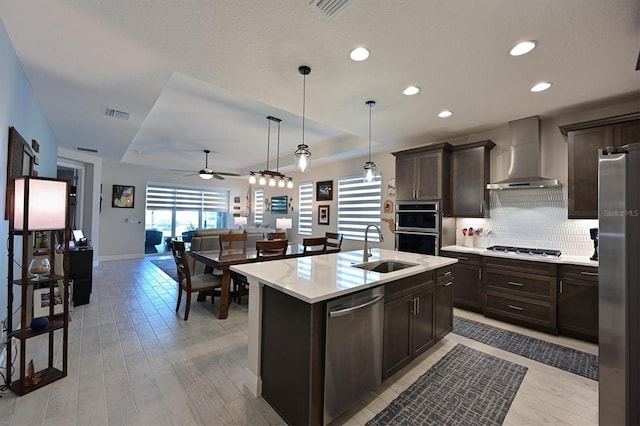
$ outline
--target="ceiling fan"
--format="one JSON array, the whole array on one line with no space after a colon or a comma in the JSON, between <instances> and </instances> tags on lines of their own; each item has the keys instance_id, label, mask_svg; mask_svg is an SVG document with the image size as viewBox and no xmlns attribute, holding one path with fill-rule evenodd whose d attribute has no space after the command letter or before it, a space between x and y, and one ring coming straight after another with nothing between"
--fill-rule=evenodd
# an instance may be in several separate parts
<instances>
[{"instance_id":1,"label":"ceiling fan","mask_svg":"<svg viewBox=\"0 0 640 426\"><path fill-rule=\"evenodd\" d=\"M190 176L199 175L203 179L208 180L214 178L221 180L225 180L223 176L240 176L239 174L235 173L222 172L218 172L214 171L208 167L208 155L211 151L207 149L204 150L205 156L205 168L198 171L188 170L182 170L172 169L172 171L191 172L194 173L184 176Z\"/></svg>"}]
</instances>

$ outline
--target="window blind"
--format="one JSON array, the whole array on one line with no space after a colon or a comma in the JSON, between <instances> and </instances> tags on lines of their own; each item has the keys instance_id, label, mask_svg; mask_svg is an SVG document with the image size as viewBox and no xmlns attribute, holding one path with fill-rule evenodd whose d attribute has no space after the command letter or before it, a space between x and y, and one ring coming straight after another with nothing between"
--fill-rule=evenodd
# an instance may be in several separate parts
<instances>
[{"instance_id":1,"label":"window blind","mask_svg":"<svg viewBox=\"0 0 640 426\"><path fill-rule=\"evenodd\" d=\"M372 182L366 182L361 176L338 179L338 233L342 233L345 239L358 240L364 240L365 228L370 224L380 225L381 221L381 176L376 176ZM369 234L370 241L379 241L378 233L374 232Z\"/></svg>"},{"instance_id":2,"label":"window blind","mask_svg":"<svg viewBox=\"0 0 640 426\"><path fill-rule=\"evenodd\" d=\"M256 189L254 192L254 209L253 220L254 224L262 224L263 219L264 205L264 189Z\"/></svg>"},{"instance_id":3,"label":"window blind","mask_svg":"<svg viewBox=\"0 0 640 426\"><path fill-rule=\"evenodd\" d=\"M152 185L148 185L146 192L146 210L197 210L217 212L228 212L229 206L229 191L212 189L208 190L189 188L170 186Z\"/></svg>"},{"instance_id":4,"label":"window blind","mask_svg":"<svg viewBox=\"0 0 640 426\"><path fill-rule=\"evenodd\" d=\"M298 200L299 198L298 218L298 234L303 235L312 235L312 213L313 191L313 184L310 182L306 182L299 185L299 193Z\"/></svg>"}]
</instances>

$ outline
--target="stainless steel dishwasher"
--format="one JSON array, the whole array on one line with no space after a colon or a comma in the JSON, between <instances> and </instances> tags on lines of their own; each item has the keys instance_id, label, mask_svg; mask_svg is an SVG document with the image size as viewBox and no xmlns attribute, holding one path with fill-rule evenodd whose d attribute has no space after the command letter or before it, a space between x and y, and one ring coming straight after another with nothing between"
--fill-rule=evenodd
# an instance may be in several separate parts
<instances>
[{"instance_id":1,"label":"stainless steel dishwasher","mask_svg":"<svg viewBox=\"0 0 640 426\"><path fill-rule=\"evenodd\" d=\"M326 326L324 409L323 424L327 424L351 406L354 401L370 390L380 385L382 376L382 341L384 286L380 286L336 299L327 303Z\"/></svg>"}]
</instances>

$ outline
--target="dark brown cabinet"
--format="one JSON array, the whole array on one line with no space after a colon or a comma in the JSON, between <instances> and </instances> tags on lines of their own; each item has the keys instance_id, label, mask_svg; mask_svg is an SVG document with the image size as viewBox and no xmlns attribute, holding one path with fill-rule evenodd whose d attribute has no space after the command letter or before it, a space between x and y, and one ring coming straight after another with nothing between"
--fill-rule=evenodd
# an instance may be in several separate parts
<instances>
[{"instance_id":1,"label":"dark brown cabinet","mask_svg":"<svg viewBox=\"0 0 640 426\"><path fill-rule=\"evenodd\" d=\"M451 155L451 216L458 217L484 217L488 216L489 192L486 188L490 177L490 150L496 145L491 140L453 147Z\"/></svg>"},{"instance_id":2,"label":"dark brown cabinet","mask_svg":"<svg viewBox=\"0 0 640 426\"><path fill-rule=\"evenodd\" d=\"M418 355L423 352L435 343L435 291L434 272L430 271L394 282L386 286L385 295L383 345L383 381L402 368Z\"/></svg>"},{"instance_id":3,"label":"dark brown cabinet","mask_svg":"<svg viewBox=\"0 0 640 426\"><path fill-rule=\"evenodd\" d=\"M436 341L440 340L453 329L453 269L450 265L449 267L441 268L436 271L435 304L435 335Z\"/></svg>"},{"instance_id":4,"label":"dark brown cabinet","mask_svg":"<svg viewBox=\"0 0 640 426\"><path fill-rule=\"evenodd\" d=\"M568 125L560 127L561 132L568 137L568 217L579 219L594 219L598 217L598 150L613 146L620 146L640 141L640 112L626 115Z\"/></svg>"},{"instance_id":5,"label":"dark brown cabinet","mask_svg":"<svg viewBox=\"0 0 640 426\"><path fill-rule=\"evenodd\" d=\"M69 251L69 279L73 281L73 302L75 307L76 306L90 303L90 295L92 291L92 277L93 253L93 249L77 249Z\"/></svg>"},{"instance_id":6,"label":"dark brown cabinet","mask_svg":"<svg viewBox=\"0 0 640 426\"><path fill-rule=\"evenodd\" d=\"M552 333L558 335L557 320L557 265L550 263L489 257L483 257L484 275L484 312L486 316L511 322Z\"/></svg>"},{"instance_id":7,"label":"dark brown cabinet","mask_svg":"<svg viewBox=\"0 0 640 426\"><path fill-rule=\"evenodd\" d=\"M562 265L559 271L558 294L558 327L560 334L571 336L594 342L598 342L598 269L594 267L570 265Z\"/></svg>"},{"instance_id":8,"label":"dark brown cabinet","mask_svg":"<svg viewBox=\"0 0 640 426\"><path fill-rule=\"evenodd\" d=\"M455 279L452 290L453 294L453 306L477 312L482 312L482 269L481 262L482 258L480 255L443 251L439 254L446 257L457 258L459 262L451 266Z\"/></svg>"},{"instance_id":9,"label":"dark brown cabinet","mask_svg":"<svg viewBox=\"0 0 640 426\"><path fill-rule=\"evenodd\" d=\"M396 188L397 200L442 200L441 207L443 213L448 214L450 207L450 152L452 147L449 143L440 144L412 149L393 153L396 158Z\"/></svg>"}]
</instances>

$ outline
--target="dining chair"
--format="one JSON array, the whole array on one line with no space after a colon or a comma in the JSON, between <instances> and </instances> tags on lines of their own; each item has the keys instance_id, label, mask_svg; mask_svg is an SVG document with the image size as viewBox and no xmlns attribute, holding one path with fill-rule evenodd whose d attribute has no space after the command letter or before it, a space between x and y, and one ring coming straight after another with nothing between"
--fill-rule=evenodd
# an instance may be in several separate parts
<instances>
[{"instance_id":1,"label":"dining chair","mask_svg":"<svg viewBox=\"0 0 640 426\"><path fill-rule=\"evenodd\" d=\"M184 241L171 240L171 249L174 260L176 264L178 276L178 296L176 308L177 313L181 303L183 289L187 294L186 305L184 317L185 322L188 319L191 301L191 294L195 292L210 292L213 304L216 292L220 295L220 291L222 283L222 277L207 273L191 276L189 265L186 258L185 245Z\"/></svg>"},{"instance_id":2,"label":"dining chair","mask_svg":"<svg viewBox=\"0 0 640 426\"><path fill-rule=\"evenodd\" d=\"M311 251L326 251L327 243L327 237L315 237L311 238L304 238L303 241L304 252Z\"/></svg>"},{"instance_id":3,"label":"dining chair","mask_svg":"<svg viewBox=\"0 0 640 426\"><path fill-rule=\"evenodd\" d=\"M286 232L267 232L266 234L265 232L265 237L267 240L282 239L287 239L287 237Z\"/></svg>"},{"instance_id":4,"label":"dining chair","mask_svg":"<svg viewBox=\"0 0 640 426\"><path fill-rule=\"evenodd\" d=\"M327 247L332 247L340 249L342 244L343 234L339 233L326 232L325 235L327 238Z\"/></svg>"},{"instance_id":5,"label":"dining chair","mask_svg":"<svg viewBox=\"0 0 640 426\"><path fill-rule=\"evenodd\" d=\"M288 245L288 240L283 240L260 240L256 242L257 258L258 260L271 258L285 255L287 251Z\"/></svg>"},{"instance_id":6,"label":"dining chair","mask_svg":"<svg viewBox=\"0 0 640 426\"><path fill-rule=\"evenodd\" d=\"M232 251L235 253L241 249L243 254L246 253L246 248L247 234L243 232L241 233L235 233L223 234L219 236L221 255L223 255ZM249 289L249 284L247 279L244 275L231 271L231 278L233 285L232 294L235 295L235 299L238 304L241 304L242 296L248 295Z\"/></svg>"}]
</instances>

